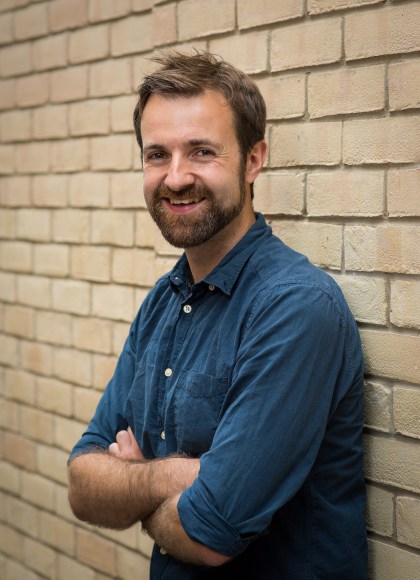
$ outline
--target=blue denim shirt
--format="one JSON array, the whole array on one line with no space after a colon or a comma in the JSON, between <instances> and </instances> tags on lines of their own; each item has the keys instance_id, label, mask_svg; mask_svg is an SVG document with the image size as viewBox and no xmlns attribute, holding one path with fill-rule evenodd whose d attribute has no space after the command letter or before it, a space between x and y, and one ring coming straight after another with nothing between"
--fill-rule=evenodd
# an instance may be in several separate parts
<instances>
[{"instance_id":1,"label":"blue denim shirt","mask_svg":"<svg viewBox=\"0 0 420 580\"><path fill-rule=\"evenodd\" d=\"M198 479L182 494L178 507L181 523L190 538L234 559L225 566L213 569L184 564L154 548L150 577L157 580L220 579L290 580L311 579L365 580L366 576L366 536L364 518L364 496L362 427L363 423L363 364L357 327L337 284L327 275L276 238L260 214L255 224L212 272L193 286L185 254L169 274L161 278L146 298L134 322L113 376L84 435L73 450L76 454L98 446L107 448L115 439L116 432L130 425L146 458L157 458L180 452L201 459Z\"/></svg>"}]
</instances>

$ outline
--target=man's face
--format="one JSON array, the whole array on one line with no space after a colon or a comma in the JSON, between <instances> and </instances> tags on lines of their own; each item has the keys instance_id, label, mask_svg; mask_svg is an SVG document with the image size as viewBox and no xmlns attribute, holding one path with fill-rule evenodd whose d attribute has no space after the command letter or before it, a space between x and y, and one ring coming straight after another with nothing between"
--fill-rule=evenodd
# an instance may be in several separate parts
<instances>
[{"instance_id":1,"label":"man's face","mask_svg":"<svg viewBox=\"0 0 420 580\"><path fill-rule=\"evenodd\" d=\"M232 111L221 94L215 91L206 91L202 94L190 98L178 97L169 99L159 95L151 95L144 110L141 123L144 154L144 194L149 211L168 242L175 246L186 248L201 245L221 231L244 211L253 211L245 180L245 165L242 159L234 128Z\"/></svg>"}]
</instances>

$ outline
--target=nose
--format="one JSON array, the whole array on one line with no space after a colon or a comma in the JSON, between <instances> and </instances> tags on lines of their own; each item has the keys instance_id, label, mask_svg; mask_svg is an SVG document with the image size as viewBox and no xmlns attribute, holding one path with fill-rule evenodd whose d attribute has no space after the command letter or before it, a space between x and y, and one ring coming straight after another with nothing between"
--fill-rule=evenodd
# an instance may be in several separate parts
<instances>
[{"instance_id":1,"label":"nose","mask_svg":"<svg viewBox=\"0 0 420 580\"><path fill-rule=\"evenodd\" d=\"M194 183L194 176L191 170L188 160L180 156L172 156L164 182L167 187L174 191L179 191Z\"/></svg>"}]
</instances>

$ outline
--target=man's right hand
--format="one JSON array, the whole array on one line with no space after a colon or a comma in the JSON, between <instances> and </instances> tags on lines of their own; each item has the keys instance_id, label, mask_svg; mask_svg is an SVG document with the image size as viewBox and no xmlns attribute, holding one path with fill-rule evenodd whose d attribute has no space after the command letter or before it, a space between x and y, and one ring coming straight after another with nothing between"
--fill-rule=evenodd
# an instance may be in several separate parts
<instances>
[{"instance_id":1,"label":"man's right hand","mask_svg":"<svg viewBox=\"0 0 420 580\"><path fill-rule=\"evenodd\" d=\"M130 427L127 428L129 429L118 432L116 436L116 441L109 446L109 453L120 459L127 460L144 460L145 458L138 444Z\"/></svg>"}]
</instances>

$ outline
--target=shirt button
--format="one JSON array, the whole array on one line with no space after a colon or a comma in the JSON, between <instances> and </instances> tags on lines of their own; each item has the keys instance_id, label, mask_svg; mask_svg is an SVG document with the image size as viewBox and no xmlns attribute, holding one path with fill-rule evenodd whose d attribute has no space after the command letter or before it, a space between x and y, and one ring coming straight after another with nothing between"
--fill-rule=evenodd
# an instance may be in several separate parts
<instances>
[{"instance_id":1,"label":"shirt button","mask_svg":"<svg viewBox=\"0 0 420 580\"><path fill-rule=\"evenodd\" d=\"M166 377L170 377L171 376L173 371L172 370L171 368L166 368L168 369L165 369L164 373Z\"/></svg>"},{"instance_id":2,"label":"shirt button","mask_svg":"<svg viewBox=\"0 0 420 580\"><path fill-rule=\"evenodd\" d=\"M161 555L166 555L167 552L162 548L160 548L160 551L159 549Z\"/></svg>"},{"instance_id":3,"label":"shirt button","mask_svg":"<svg viewBox=\"0 0 420 580\"><path fill-rule=\"evenodd\" d=\"M183 307L183 311L186 313L190 313L192 311L192 307L190 305L186 305Z\"/></svg>"},{"instance_id":4,"label":"shirt button","mask_svg":"<svg viewBox=\"0 0 420 580\"><path fill-rule=\"evenodd\" d=\"M164 440L165 440L166 437L165 432L166 431L162 431L160 437L161 435L161 439Z\"/></svg>"},{"instance_id":5,"label":"shirt button","mask_svg":"<svg viewBox=\"0 0 420 580\"><path fill-rule=\"evenodd\" d=\"M210 284L208 288L209 288L210 291L214 291L215 287L215 286L216 285Z\"/></svg>"}]
</instances>

